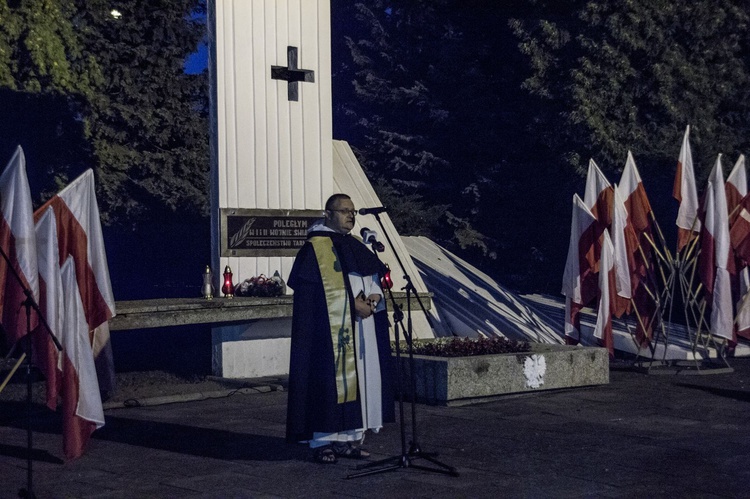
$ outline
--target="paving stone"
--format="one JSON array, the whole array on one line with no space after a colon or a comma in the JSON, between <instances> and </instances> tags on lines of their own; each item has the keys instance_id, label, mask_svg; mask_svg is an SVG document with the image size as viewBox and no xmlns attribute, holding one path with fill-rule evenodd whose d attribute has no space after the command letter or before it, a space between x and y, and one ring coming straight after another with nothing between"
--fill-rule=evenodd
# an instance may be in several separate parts
<instances>
[{"instance_id":1,"label":"paving stone","mask_svg":"<svg viewBox=\"0 0 750 499\"><path fill-rule=\"evenodd\" d=\"M39 406L33 409L34 489L38 497L380 497L743 497L750 491L750 439L750 359L732 359L734 373L698 376L654 375L622 370L612 371L609 384L589 388L542 392L460 407L417 405L417 433L422 450L439 453L437 459L459 470L456 478L411 466L349 479L357 462L342 460L334 466L322 466L308 460L306 447L283 442L287 392L272 391L156 406L105 410L106 426L95 433L86 455L73 462L62 461L60 416ZM26 486L26 440L24 403L0 400L0 498L17 496L18 489ZM373 452L373 459L401 458L401 426L389 423L380 434L369 436L365 445ZM405 404L405 439L411 441L411 405Z\"/></svg>"}]
</instances>

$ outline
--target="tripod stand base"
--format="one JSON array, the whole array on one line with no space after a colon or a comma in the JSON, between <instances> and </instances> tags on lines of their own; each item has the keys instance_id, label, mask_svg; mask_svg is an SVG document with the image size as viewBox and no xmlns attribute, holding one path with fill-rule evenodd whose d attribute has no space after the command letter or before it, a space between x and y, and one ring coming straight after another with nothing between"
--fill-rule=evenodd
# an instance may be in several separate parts
<instances>
[{"instance_id":1,"label":"tripod stand base","mask_svg":"<svg viewBox=\"0 0 750 499\"><path fill-rule=\"evenodd\" d=\"M391 471L404 468L410 468L424 471L444 474L455 477L459 476L458 470L439 461L433 457L438 454L430 453L425 453L419 450L412 449L409 454L400 455L369 463L357 466L356 469L362 471L348 475L346 478L354 478ZM429 461L438 467L427 466L416 464L413 461L420 458Z\"/></svg>"}]
</instances>

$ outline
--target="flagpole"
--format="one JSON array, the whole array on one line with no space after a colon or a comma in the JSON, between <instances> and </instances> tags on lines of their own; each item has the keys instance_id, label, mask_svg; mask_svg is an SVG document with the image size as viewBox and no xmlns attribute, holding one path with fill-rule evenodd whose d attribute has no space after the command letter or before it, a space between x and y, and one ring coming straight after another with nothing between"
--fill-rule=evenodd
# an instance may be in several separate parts
<instances>
[{"instance_id":1,"label":"flagpole","mask_svg":"<svg viewBox=\"0 0 750 499\"><path fill-rule=\"evenodd\" d=\"M0 386L0 394L6 386L17 370L23 362L26 357L26 353L24 351L19 359L10 371L6 378Z\"/></svg>"},{"instance_id":2,"label":"flagpole","mask_svg":"<svg viewBox=\"0 0 750 499\"><path fill-rule=\"evenodd\" d=\"M656 228L659 235L660 241L668 258L669 262L673 261L672 255L668 248L662 231L659 224L654 215L653 211L649 211L649 215L652 221Z\"/></svg>"}]
</instances>

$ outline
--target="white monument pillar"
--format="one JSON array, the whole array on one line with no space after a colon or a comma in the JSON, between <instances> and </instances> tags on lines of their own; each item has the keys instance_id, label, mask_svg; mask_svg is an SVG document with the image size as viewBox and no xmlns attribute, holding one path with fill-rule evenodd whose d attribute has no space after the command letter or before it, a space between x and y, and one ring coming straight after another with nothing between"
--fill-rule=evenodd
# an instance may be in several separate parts
<instances>
[{"instance_id":1,"label":"white monument pillar","mask_svg":"<svg viewBox=\"0 0 750 499\"><path fill-rule=\"evenodd\" d=\"M251 240L233 250L227 248L227 239L233 235L221 231L225 210L238 210L239 214L282 215L287 210L320 210L327 197L333 194L330 17L329 0L214 0L209 2L211 34L212 84L212 224L212 267L219 273L229 264L237 281L263 274L270 276L278 269L284 278L288 276L297 247L286 253L249 247ZM277 212L244 212L240 210L282 210Z\"/></svg>"}]
</instances>

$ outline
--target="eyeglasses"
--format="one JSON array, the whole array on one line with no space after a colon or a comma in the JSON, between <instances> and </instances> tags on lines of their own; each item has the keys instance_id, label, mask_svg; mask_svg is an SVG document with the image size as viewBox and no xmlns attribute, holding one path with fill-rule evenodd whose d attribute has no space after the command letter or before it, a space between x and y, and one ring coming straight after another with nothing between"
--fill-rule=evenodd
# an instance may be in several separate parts
<instances>
[{"instance_id":1,"label":"eyeglasses","mask_svg":"<svg viewBox=\"0 0 750 499\"><path fill-rule=\"evenodd\" d=\"M328 211L343 213L345 215L351 215L355 216L358 214L358 210L342 209L333 209Z\"/></svg>"}]
</instances>

